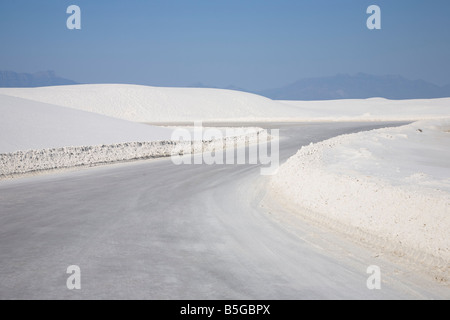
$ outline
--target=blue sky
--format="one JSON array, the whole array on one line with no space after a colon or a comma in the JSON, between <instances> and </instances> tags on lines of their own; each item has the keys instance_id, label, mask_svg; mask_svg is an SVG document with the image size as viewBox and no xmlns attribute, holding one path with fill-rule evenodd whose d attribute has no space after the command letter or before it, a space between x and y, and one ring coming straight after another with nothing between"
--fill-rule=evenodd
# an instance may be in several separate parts
<instances>
[{"instance_id":1,"label":"blue sky","mask_svg":"<svg viewBox=\"0 0 450 320\"><path fill-rule=\"evenodd\" d=\"M442 85L450 83L450 0L417 1L413 0L217 0L134 0L123 1L105 0L29 0L1 0L0 5L0 69L21 72L34 72L44 70L54 70L61 76L85 83L113 82L168 86L181 86L199 82L216 86L226 86L231 84L253 90L257 90L282 86L302 78L326 76L341 73L399 74L411 79L423 79ZM366 26L366 8L374 3L382 9L382 30L369 31ZM82 10L82 30L70 30L66 28L67 6L77 4Z\"/></svg>"}]
</instances>

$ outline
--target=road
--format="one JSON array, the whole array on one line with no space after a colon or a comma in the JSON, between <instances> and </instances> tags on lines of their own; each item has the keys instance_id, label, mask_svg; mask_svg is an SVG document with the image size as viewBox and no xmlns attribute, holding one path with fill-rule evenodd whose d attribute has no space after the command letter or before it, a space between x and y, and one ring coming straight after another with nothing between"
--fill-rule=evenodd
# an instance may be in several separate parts
<instances>
[{"instance_id":1,"label":"road","mask_svg":"<svg viewBox=\"0 0 450 320\"><path fill-rule=\"evenodd\" d=\"M112 165L0 182L0 299L350 299L439 298L445 292L431 284L424 286L398 274L399 267L383 261L383 284L381 290L368 290L366 268L375 263L370 251L335 237L306 224L298 228L290 228L276 219L276 212L270 212L259 204L266 191L265 185L270 177L261 176L259 165L186 165L176 166L168 159ZM341 134L370 129L388 124L362 123L330 124L273 124L272 127L281 127L280 157L282 163L302 146ZM68 290L66 268L71 265L78 265L81 270L81 290Z\"/></svg>"}]
</instances>

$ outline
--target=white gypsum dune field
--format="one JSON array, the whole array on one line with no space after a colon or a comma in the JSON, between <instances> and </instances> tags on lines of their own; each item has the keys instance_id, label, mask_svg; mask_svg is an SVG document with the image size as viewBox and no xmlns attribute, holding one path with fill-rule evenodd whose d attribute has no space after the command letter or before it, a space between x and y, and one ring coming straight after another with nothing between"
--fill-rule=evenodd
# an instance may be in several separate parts
<instances>
[{"instance_id":1,"label":"white gypsum dune field","mask_svg":"<svg viewBox=\"0 0 450 320\"><path fill-rule=\"evenodd\" d=\"M79 166L88 166L97 164L168 156L179 149L186 150L191 146L189 142L172 141L174 129L165 128L128 121L94 113L0 94L0 176L7 177L31 172ZM231 131L226 128L221 128L214 131L219 134L209 138L210 141L195 145L193 152L219 147L226 141L234 141L240 143L255 141L262 129L258 128L249 128L238 131ZM197 135L191 132L191 139L197 139ZM188 132L193 130L187 127Z\"/></svg>"},{"instance_id":2,"label":"white gypsum dune field","mask_svg":"<svg viewBox=\"0 0 450 320\"><path fill-rule=\"evenodd\" d=\"M0 296L16 298L26 296L65 297L70 294L63 285L55 285L67 266L66 261L81 261L89 279L82 297L152 297L160 299L169 297L232 298L241 297L270 298L327 297L402 297L414 288L404 284L393 285L388 282L394 278L405 279L397 273L397 259L394 267L383 268L383 290L378 293L366 289L366 267L374 262L372 250L350 249L348 245L323 246L317 238L326 233L339 242L343 239L325 228L316 233L316 228L291 214L299 208L310 217L318 217L327 225L342 225L359 239L381 239L389 245L380 248L380 254L393 251L399 254L417 252L424 265L441 268L448 274L449 184L448 122L433 120L394 129L386 129L338 137L305 147L283 165L271 180L261 179L258 166L176 166L170 161L154 161L47 177L1 182L3 241L2 280L6 285ZM0 89L0 179L38 171L166 156L173 152L172 129L149 126L144 122L239 121L354 121L422 119L447 115L450 99L411 101L392 101L377 99L325 102L278 102L255 95L230 90L162 88L127 85L79 85L73 86L21 89ZM356 132L379 125L355 123L288 124L280 140L280 159L286 159L304 145L346 132ZM262 207L263 193L273 197L288 209L270 212ZM279 226L285 211L294 224ZM293 231L298 220L304 225L305 232ZM152 264L158 259L158 268L141 268ZM208 151L203 143L197 152ZM358 259L362 250L366 258Z\"/></svg>"},{"instance_id":3,"label":"white gypsum dune field","mask_svg":"<svg viewBox=\"0 0 450 320\"><path fill-rule=\"evenodd\" d=\"M372 98L368 99L359 99L320 101L277 101L280 103L297 108L304 118L327 121L399 121L420 120L442 118L447 118L450 114L450 98L430 99L402 100L390 100L382 98Z\"/></svg>"},{"instance_id":4,"label":"white gypsum dune field","mask_svg":"<svg viewBox=\"0 0 450 320\"><path fill-rule=\"evenodd\" d=\"M322 101L274 101L258 95L237 91L217 89L191 88L170 88L117 84L97 84L93 85L78 85L35 88L0 88L0 94L23 98L72 108L137 122L186 122L198 120L209 121L253 121L257 122L284 121L332 121L419 120L446 116L449 112L450 99L412 100L396 101L381 99Z\"/></svg>"},{"instance_id":5,"label":"white gypsum dune field","mask_svg":"<svg viewBox=\"0 0 450 320\"><path fill-rule=\"evenodd\" d=\"M4 94L101 114L117 118L138 122L169 122L203 120L244 120L267 119L282 117L289 117L295 115L295 108L283 105L261 96L236 91L215 89L177 88L166 88L132 85L101 84L103 85L86 85L64 86L57 87L0 89L0 94Z\"/></svg>"},{"instance_id":6,"label":"white gypsum dune field","mask_svg":"<svg viewBox=\"0 0 450 320\"><path fill-rule=\"evenodd\" d=\"M88 149L66 149L29 155L19 154L20 163L27 163L23 171L41 169L34 164L43 159L52 166L56 159L64 158L57 166L146 157L154 145L146 145L143 152L141 142L169 141L173 130L136 123L141 122L168 122L201 120L218 121L257 121L378 120L420 119L449 117L449 99L391 101L380 99L303 102L297 101L275 101L256 95L235 91L214 89L164 88L130 85L107 85L80 85L53 87L0 89L0 153L68 147L111 145L106 150ZM397 129L388 129L339 137L302 149L283 166L273 181L274 190L289 201L347 224L441 257L448 257L448 238L445 231L448 226L449 160L448 151L449 135L444 119L439 122L421 122ZM158 145L158 154L170 154L166 145ZM75 161L67 153L76 153ZM422 132L417 131L417 126L423 126Z\"/></svg>"},{"instance_id":7,"label":"white gypsum dune field","mask_svg":"<svg viewBox=\"0 0 450 320\"><path fill-rule=\"evenodd\" d=\"M69 108L8 96L0 95L0 153L73 146L88 146L139 141L157 141L170 140L172 131L168 129L131 122Z\"/></svg>"},{"instance_id":8,"label":"white gypsum dune field","mask_svg":"<svg viewBox=\"0 0 450 320\"><path fill-rule=\"evenodd\" d=\"M278 198L302 208L299 212L329 226L338 225L346 226L347 231L369 242L374 241L372 235L391 244L383 249L420 258L421 263L439 267L448 275L448 262L450 258L450 184L450 119L421 121L397 128L389 128L336 137L319 143L304 147L284 164L272 181L272 191Z\"/></svg>"},{"instance_id":9,"label":"white gypsum dune field","mask_svg":"<svg viewBox=\"0 0 450 320\"><path fill-rule=\"evenodd\" d=\"M170 153L172 147L165 142L171 139L172 130L168 129L136 123L78 110L9 96L0 95L0 178L9 177L39 171L80 166L89 166L101 163L105 163L150 157L158 157Z\"/></svg>"}]
</instances>

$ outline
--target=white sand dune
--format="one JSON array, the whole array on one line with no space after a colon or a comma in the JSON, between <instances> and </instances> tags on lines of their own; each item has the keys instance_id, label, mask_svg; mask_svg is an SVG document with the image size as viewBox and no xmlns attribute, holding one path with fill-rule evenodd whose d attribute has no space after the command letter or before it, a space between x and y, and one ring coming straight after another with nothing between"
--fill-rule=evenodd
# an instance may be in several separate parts
<instances>
[{"instance_id":1,"label":"white sand dune","mask_svg":"<svg viewBox=\"0 0 450 320\"><path fill-rule=\"evenodd\" d=\"M49 104L15 97L0 95L0 177L19 175L31 172L79 166L86 166L123 161L170 156L178 148L186 149L190 142L172 141L173 129L147 125L109 117L102 115ZM257 141L260 128L249 128L245 130L229 132L226 128L220 128L223 135L211 141L196 145L192 152L200 152L204 149L219 148L227 141ZM191 138L197 137L193 133Z\"/></svg>"},{"instance_id":2,"label":"white sand dune","mask_svg":"<svg viewBox=\"0 0 450 320\"><path fill-rule=\"evenodd\" d=\"M140 141L153 141L170 140L172 130L164 128L135 123L92 113L9 96L0 95L0 153L7 153L11 152L73 146L88 146L129 142Z\"/></svg>"},{"instance_id":3,"label":"white sand dune","mask_svg":"<svg viewBox=\"0 0 450 320\"><path fill-rule=\"evenodd\" d=\"M214 89L179 88L166 88L132 85L101 84L103 85L82 85L57 87L0 89L0 94L9 95L101 114L117 118L138 122L167 122L205 120L251 120L283 117L287 118L295 115L296 109L257 95L237 91Z\"/></svg>"},{"instance_id":4,"label":"white sand dune","mask_svg":"<svg viewBox=\"0 0 450 320\"><path fill-rule=\"evenodd\" d=\"M396 101L381 99L322 101L275 101L253 94L230 90L195 88L169 88L116 84L100 84L96 85L81 85L35 88L0 88L0 94L23 98L100 114L121 119L138 122L185 122L197 120L213 121L349 121L420 120L446 116L450 114L450 98L426 100L410 100Z\"/></svg>"},{"instance_id":5,"label":"white sand dune","mask_svg":"<svg viewBox=\"0 0 450 320\"><path fill-rule=\"evenodd\" d=\"M415 254L424 253L438 258L437 265L445 268L448 276L448 261L450 261L450 239L448 235L450 222L450 120L428 120L397 128L388 128L341 136L303 148L282 166L272 182L272 190L281 200L305 209L304 214L323 221L329 225L345 225L353 233L359 230L358 239L370 239L370 235L383 239L394 245L394 251ZM421 263L434 264L435 260L423 257Z\"/></svg>"},{"instance_id":6,"label":"white sand dune","mask_svg":"<svg viewBox=\"0 0 450 320\"><path fill-rule=\"evenodd\" d=\"M329 121L365 121L399 121L420 120L442 118L446 118L450 116L450 98L414 100L390 100L382 98L372 98L368 99L339 100L327 101L277 101L288 106L295 107L300 114L305 118L310 119Z\"/></svg>"}]
</instances>

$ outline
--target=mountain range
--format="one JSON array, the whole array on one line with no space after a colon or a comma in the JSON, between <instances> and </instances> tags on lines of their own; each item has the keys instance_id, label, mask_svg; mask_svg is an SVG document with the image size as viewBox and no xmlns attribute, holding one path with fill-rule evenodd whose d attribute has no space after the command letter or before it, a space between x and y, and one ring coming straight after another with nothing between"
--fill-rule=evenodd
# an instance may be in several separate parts
<instances>
[{"instance_id":1,"label":"mountain range","mask_svg":"<svg viewBox=\"0 0 450 320\"><path fill-rule=\"evenodd\" d=\"M363 99L375 97L382 97L388 99L398 100L407 99L428 99L435 98L450 97L450 85L442 87L423 80L409 80L403 77L395 75L387 75L379 76L360 73L355 75L341 74L329 77L313 78L303 79L296 82L280 88L266 90L258 92L258 94L277 100L324 100L347 99Z\"/></svg>"},{"instance_id":2,"label":"mountain range","mask_svg":"<svg viewBox=\"0 0 450 320\"><path fill-rule=\"evenodd\" d=\"M422 80L410 80L398 75L371 75L363 73L359 73L355 75L340 74L328 77L310 78L303 79L291 84L278 88L259 91L252 91L232 85L220 88L254 93L276 100L302 100L306 101L317 100L360 99L379 97L396 100L411 99L425 99L450 97L450 85L445 86L441 86ZM32 74L24 73L18 73L10 71L0 71L0 87L34 87L68 85L78 84L74 81L59 77L52 71L45 71ZM205 88L219 88L198 83L186 86L188 87Z\"/></svg>"},{"instance_id":3,"label":"mountain range","mask_svg":"<svg viewBox=\"0 0 450 320\"><path fill-rule=\"evenodd\" d=\"M56 76L55 72L51 71L44 71L31 74L27 73L18 73L11 71L0 71L0 87L39 87L50 86L69 85L78 84L74 81L70 80Z\"/></svg>"}]
</instances>

